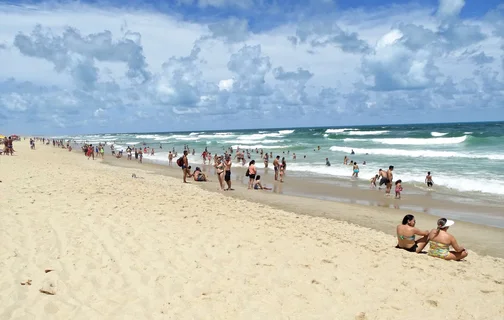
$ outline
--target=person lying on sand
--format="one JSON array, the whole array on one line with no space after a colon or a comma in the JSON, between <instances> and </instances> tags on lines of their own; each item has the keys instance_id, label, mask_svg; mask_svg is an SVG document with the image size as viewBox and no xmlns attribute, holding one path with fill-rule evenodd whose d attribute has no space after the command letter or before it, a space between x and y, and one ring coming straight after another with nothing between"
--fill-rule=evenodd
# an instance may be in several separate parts
<instances>
[{"instance_id":1,"label":"person lying on sand","mask_svg":"<svg viewBox=\"0 0 504 320\"><path fill-rule=\"evenodd\" d=\"M428 253L429 256L440 258L447 260L460 260L468 256L468 253L466 249L458 245L455 237L447 232L450 226L454 225L454 221L442 218L437 221L437 228L432 230L429 235L430 243L430 247ZM451 245L455 251L448 251Z\"/></svg>"},{"instance_id":2,"label":"person lying on sand","mask_svg":"<svg viewBox=\"0 0 504 320\"><path fill-rule=\"evenodd\" d=\"M396 248L400 248L410 252L414 252L419 253L424 249L429 240L428 238L429 232L428 230L424 231L415 228L416 221L413 215L407 214L403 219L401 225L398 225L396 230L397 232L398 243ZM416 235L423 236L416 240Z\"/></svg>"}]
</instances>

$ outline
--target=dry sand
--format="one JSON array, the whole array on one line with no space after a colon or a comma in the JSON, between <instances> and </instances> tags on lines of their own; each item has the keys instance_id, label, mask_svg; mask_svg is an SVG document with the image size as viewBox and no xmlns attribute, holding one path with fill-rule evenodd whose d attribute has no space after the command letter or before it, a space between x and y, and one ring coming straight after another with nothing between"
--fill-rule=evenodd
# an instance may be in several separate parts
<instances>
[{"instance_id":1,"label":"dry sand","mask_svg":"<svg viewBox=\"0 0 504 320\"><path fill-rule=\"evenodd\" d=\"M194 184L183 185L179 179L153 174L143 169L133 169L140 179L131 179L132 169L105 165L99 160L88 160L81 153L43 146L32 152L25 141L14 146L19 151L15 157L2 156L0 160L1 224L0 267L0 319L342 319L504 319L504 259L481 255L472 251L465 262L450 262L394 249L395 237L375 230L323 217L314 217L282 211L266 205L205 190ZM335 210L373 211L373 207L365 207L335 204ZM41 293L40 288L55 295ZM55 270L45 274L46 268Z\"/></svg>"}]
</instances>

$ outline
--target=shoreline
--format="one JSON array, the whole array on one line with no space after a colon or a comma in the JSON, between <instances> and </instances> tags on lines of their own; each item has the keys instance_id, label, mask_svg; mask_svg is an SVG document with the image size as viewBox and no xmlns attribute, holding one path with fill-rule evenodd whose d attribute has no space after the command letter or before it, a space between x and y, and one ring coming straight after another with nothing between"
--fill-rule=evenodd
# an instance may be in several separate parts
<instances>
[{"instance_id":1,"label":"shoreline","mask_svg":"<svg viewBox=\"0 0 504 320\"><path fill-rule=\"evenodd\" d=\"M410 210L407 205L402 205L403 209L393 207L394 198L384 199L389 201L388 206L363 204L357 199L346 199L351 203L293 194L289 193L291 178L285 183L273 183L273 175L261 175L261 180L277 191L248 190L244 174L245 168L232 166L232 182L234 191L219 192L218 180L214 173L213 167L199 165L204 172L208 173L211 181L205 182L190 181L190 185L195 185L205 190L220 194L226 197L235 198L254 202L261 206L265 205L302 215L327 218L350 223L382 232L389 235L395 236L395 228L406 214L414 214L418 222L417 226L421 229L431 229L435 227L437 219L441 217L429 213ZM504 242L504 232L501 228L469 222L455 218L457 222L457 228L452 231L459 241L480 254L504 258L504 249L500 244ZM153 174L167 176L181 180L182 176L181 169L176 166L175 159L171 167L166 165L150 162L144 157L144 163L141 164L134 160L128 161L125 157L118 159L108 154L102 162L105 165L136 169L147 170ZM340 188L343 195L354 195L353 191L346 188ZM305 190L310 190L313 185L309 185ZM190 163L194 171L195 164ZM318 208L318 212L313 212L314 208ZM365 212L357 215L353 212ZM454 218L448 214L447 218ZM306 185L306 180L301 183Z\"/></svg>"}]
</instances>

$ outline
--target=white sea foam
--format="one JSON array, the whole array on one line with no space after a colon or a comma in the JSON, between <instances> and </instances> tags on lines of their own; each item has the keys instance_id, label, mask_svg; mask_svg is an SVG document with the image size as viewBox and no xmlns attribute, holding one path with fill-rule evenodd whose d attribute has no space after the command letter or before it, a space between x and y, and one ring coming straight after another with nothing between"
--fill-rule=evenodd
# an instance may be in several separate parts
<instances>
[{"instance_id":1,"label":"white sea foam","mask_svg":"<svg viewBox=\"0 0 504 320\"><path fill-rule=\"evenodd\" d=\"M235 140L231 140L225 141L222 143L231 144L249 144L266 143L266 144L273 143L280 143L285 141L283 140L270 140L267 139L263 140L253 140L249 141Z\"/></svg>"},{"instance_id":2,"label":"white sea foam","mask_svg":"<svg viewBox=\"0 0 504 320\"><path fill-rule=\"evenodd\" d=\"M322 135L325 137L328 137L330 135L326 133L327 134Z\"/></svg>"},{"instance_id":3,"label":"white sea foam","mask_svg":"<svg viewBox=\"0 0 504 320\"><path fill-rule=\"evenodd\" d=\"M389 138L371 139L371 141L380 143L384 144L395 145L432 145L437 144L435 145L446 144L456 144L464 142L468 137L465 135L460 137L440 138Z\"/></svg>"},{"instance_id":4,"label":"white sea foam","mask_svg":"<svg viewBox=\"0 0 504 320\"><path fill-rule=\"evenodd\" d=\"M378 149L356 148L344 147L336 146L332 146L329 150L334 151L341 152L350 154L353 149L356 154L370 154L392 156L418 157L435 158L462 158L481 159L500 160L504 160L504 154L477 154L446 151L422 150L414 150L392 149Z\"/></svg>"},{"instance_id":5,"label":"white sea foam","mask_svg":"<svg viewBox=\"0 0 504 320\"><path fill-rule=\"evenodd\" d=\"M469 177L453 176L438 174L434 174L434 180L435 186L439 185L460 191L467 192L480 192L498 194L504 194L504 181L488 179L477 180ZM343 165L339 163L328 167L323 163L308 164L306 163L296 163L290 162L287 167L288 171L307 172L324 175L325 176L329 175L343 177L350 177L352 174L352 167ZM400 178L403 182L403 186L406 190L409 184L423 184L425 179L425 172L411 172L396 170L395 177ZM359 165L359 180L368 180L377 173L377 168L373 166L367 166Z\"/></svg>"},{"instance_id":6,"label":"white sea foam","mask_svg":"<svg viewBox=\"0 0 504 320\"><path fill-rule=\"evenodd\" d=\"M196 136L185 136L181 137L177 137L176 140L185 141L195 141L200 139L200 137Z\"/></svg>"},{"instance_id":7,"label":"white sea foam","mask_svg":"<svg viewBox=\"0 0 504 320\"><path fill-rule=\"evenodd\" d=\"M376 131L349 131L348 134L351 135L379 135L384 134L389 132L391 131L385 130L378 130Z\"/></svg>"},{"instance_id":8,"label":"white sea foam","mask_svg":"<svg viewBox=\"0 0 504 320\"><path fill-rule=\"evenodd\" d=\"M431 131L431 136L436 137L441 137L447 135L448 133L432 132Z\"/></svg>"},{"instance_id":9,"label":"white sea foam","mask_svg":"<svg viewBox=\"0 0 504 320\"><path fill-rule=\"evenodd\" d=\"M264 133L262 134L255 134L239 136L237 139L242 140L261 140L267 137L280 137L283 135L279 133Z\"/></svg>"},{"instance_id":10,"label":"white sea foam","mask_svg":"<svg viewBox=\"0 0 504 320\"><path fill-rule=\"evenodd\" d=\"M228 139L233 136L236 136L232 134L202 134L204 135L200 135L197 137L204 139Z\"/></svg>"},{"instance_id":11,"label":"white sea foam","mask_svg":"<svg viewBox=\"0 0 504 320\"><path fill-rule=\"evenodd\" d=\"M244 149L283 149L291 147L292 146L286 145L288 146L270 145L233 145L232 147L235 151L237 148Z\"/></svg>"},{"instance_id":12,"label":"white sea foam","mask_svg":"<svg viewBox=\"0 0 504 320\"><path fill-rule=\"evenodd\" d=\"M347 131L357 131L360 129L345 128L341 128L343 129L328 129L324 132L327 133L341 133Z\"/></svg>"},{"instance_id":13,"label":"white sea foam","mask_svg":"<svg viewBox=\"0 0 504 320\"><path fill-rule=\"evenodd\" d=\"M135 138L138 139L155 139L155 138L160 136L156 135L152 135L146 134L148 135L136 135Z\"/></svg>"},{"instance_id":14,"label":"white sea foam","mask_svg":"<svg viewBox=\"0 0 504 320\"><path fill-rule=\"evenodd\" d=\"M290 134L296 131L294 130L280 130L279 133L283 135Z\"/></svg>"}]
</instances>

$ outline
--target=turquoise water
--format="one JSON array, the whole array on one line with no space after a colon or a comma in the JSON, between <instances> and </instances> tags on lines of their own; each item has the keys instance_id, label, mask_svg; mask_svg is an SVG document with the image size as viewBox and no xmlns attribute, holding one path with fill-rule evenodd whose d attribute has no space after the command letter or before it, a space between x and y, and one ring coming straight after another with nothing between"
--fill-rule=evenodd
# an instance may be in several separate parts
<instances>
[{"instance_id":1,"label":"turquoise water","mask_svg":"<svg viewBox=\"0 0 504 320\"><path fill-rule=\"evenodd\" d=\"M311 128L240 130L176 132L132 133L66 136L57 138L70 139L83 142L115 144L116 149L125 149L127 145L134 146L150 147L155 149L155 156L146 155L145 158L160 162L167 162L167 151L174 149L181 153L185 145L196 151L196 155L190 157L190 162L201 163L199 156L206 146L211 153L221 153L228 147L252 150L251 157L262 164L256 151L261 149L286 158L288 172L299 176L308 175L347 178L351 176L351 167L341 164L345 155L358 162L360 168L359 179L369 180L381 168L386 169L390 165L395 165L394 178L402 180L405 188L409 185L422 189L426 172L431 171L436 187L446 188L457 192L486 194L504 198L504 122L488 122L482 123L423 124ZM325 165L325 157L333 164L329 167ZM293 161L292 154L297 154L297 159ZM351 155L352 148L356 154Z\"/></svg>"}]
</instances>

